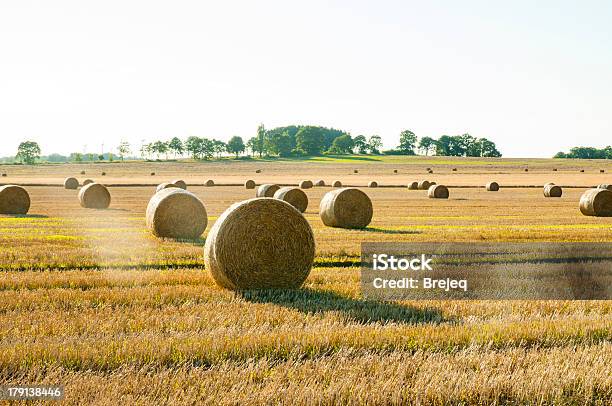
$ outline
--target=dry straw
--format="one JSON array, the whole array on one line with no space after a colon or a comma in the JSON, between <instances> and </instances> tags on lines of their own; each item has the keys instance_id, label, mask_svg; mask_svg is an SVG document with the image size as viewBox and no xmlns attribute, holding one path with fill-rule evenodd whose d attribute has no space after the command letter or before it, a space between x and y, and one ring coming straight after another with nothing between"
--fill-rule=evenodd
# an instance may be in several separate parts
<instances>
[{"instance_id":1,"label":"dry straw","mask_svg":"<svg viewBox=\"0 0 612 406\"><path fill-rule=\"evenodd\" d=\"M378 187L378 183L375 181L371 181L368 183L368 187L372 188L376 188Z\"/></svg>"},{"instance_id":2,"label":"dry straw","mask_svg":"<svg viewBox=\"0 0 612 406\"><path fill-rule=\"evenodd\" d=\"M342 187L342 182L338 180L335 180L332 184L333 187L338 188Z\"/></svg>"},{"instance_id":3,"label":"dry straw","mask_svg":"<svg viewBox=\"0 0 612 406\"><path fill-rule=\"evenodd\" d=\"M248 179L250 180L245 181L244 185L246 189L254 189L256 185L255 181Z\"/></svg>"},{"instance_id":4,"label":"dry straw","mask_svg":"<svg viewBox=\"0 0 612 406\"><path fill-rule=\"evenodd\" d=\"M66 178L64 182L64 188L67 189L77 189L79 186L79 182L76 178L70 177L68 178Z\"/></svg>"},{"instance_id":5,"label":"dry straw","mask_svg":"<svg viewBox=\"0 0 612 406\"><path fill-rule=\"evenodd\" d=\"M313 182L309 180L304 180L299 183L299 187L302 189L309 189L313 187Z\"/></svg>"},{"instance_id":6,"label":"dry straw","mask_svg":"<svg viewBox=\"0 0 612 406\"><path fill-rule=\"evenodd\" d=\"M180 179L174 179L176 180L172 180L170 183L174 184L177 187L182 189L185 190L187 189L187 185L186 182Z\"/></svg>"},{"instance_id":7,"label":"dry straw","mask_svg":"<svg viewBox=\"0 0 612 406\"><path fill-rule=\"evenodd\" d=\"M205 183L205 186L210 187L214 186L214 181L212 179L208 179Z\"/></svg>"},{"instance_id":8,"label":"dry straw","mask_svg":"<svg viewBox=\"0 0 612 406\"><path fill-rule=\"evenodd\" d=\"M301 189L293 187L282 187L274 194L274 198L277 199L282 200L290 204L302 213L305 211L308 205L308 197Z\"/></svg>"},{"instance_id":9,"label":"dry straw","mask_svg":"<svg viewBox=\"0 0 612 406\"><path fill-rule=\"evenodd\" d=\"M490 182L486 184L486 190L489 191L499 191L499 184L496 182Z\"/></svg>"},{"instance_id":10,"label":"dry straw","mask_svg":"<svg viewBox=\"0 0 612 406\"><path fill-rule=\"evenodd\" d=\"M601 184L596 187L599 189L606 189L612 191L612 184Z\"/></svg>"},{"instance_id":11,"label":"dry straw","mask_svg":"<svg viewBox=\"0 0 612 406\"><path fill-rule=\"evenodd\" d=\"M449 196L449 191L447 187L443 185L432 185L428 190L428 198L447 199Z\"/></svg>"},{"instance_id":12,"label":"dry straw","mask_svg":"<svg viewBox=\"0 0 612 406\"><path fill-rule=\"evenodd\" d=\"M185 239L194 239L200 237L205 230L208 222L206 209L203 203L192 193L180 188L171 188L162 190L154 195L149 202L146 211L146 223L149 230L157 237Z\"/></svg>"},{"instance_id":13,"label":"dry straw","mask_svg":"<svg viewBox=\"0 0 612 406\"><path fill-rule=\"evenodd\" d=\"M83 186L85 186L92 183L96 183L91 179L87 179L83 181Z\"/></svg>"},{"instance_id":14,"label":"dry straw","mask_svg":"<svg viewBox=\"0 0 612 406\"><path fill-rule=\"evenodd\" d=\"M423 180L418 182L418 189L421 190L428 190L431 185L431 183L430 182L426 180Z\"/></svg>"},{"instance_id":15,"label":"dry straw","mask_svg":"<svg viewBox=\"0 0 612 406\"><path fill-rule=\"evenodd\" d=\"M612 191L605 189L588 189L581 197L579 205L582 215L604 217L612 217Z\"/></svg>"},{"instance_id":16,"label":"dry straw","mask_svg":"<svg viewBox=\"0 0 612 406\"><path fill-rule=\"evenodd\" d=\"M178 188L178 186L173 183L167 182L157 185L156 192L158 192L165 189L172 188Z\"/></svg>"},{"instance_id":17,"label":"dry straw","mask_svg":"<svg viewBox=\"0 0 612 406\"><path fill-rule=\"evenodd\" d=\"M544 188L543 192L545 197L561 197L562 195L562 188L559 186L552 184L547 184Z\"/></svg>"},{"instance_id":18,"label":"dry straw","mask_svg":"<svg viewBox=\"0 0 612 406\"><path fill-rule=\"evenodd\" d=\"M289 204L281 200L256 198L233 204L217 220L207 236L204 251L205 265L219 285L225 288L235 290L280 289L292 289L299 288L309 275L315 257L315 242L312 230L307 220Z\"/></svg>"},{"instance_id":19,"label":"dry straw","mask_svg":"<svg viewBox=\"0 0 612 406\"><path fill-rule=\"evenodd\" d=\"M331 191L325 194L321 200L319 210L322 221L326 226L354 229L358 229L367 227L371 221L373 213L373 207L370 198L362 191L356 188L343 188Z\"/></svg>"},{"instance_id":20,"label":"dry straw","mask_svg":"<svg viewBox=\"0 0 612 406\"><path fill-rule=\"evenodd\" d=\"M408 189L411 190L418 190L419 188L419 182L415 181L412 182L408 184Z\"/></svg>"},{"instance_id":21,"label":"dry straw","mask_svg":"<svg viewBox=\"0 0 612 406\"><path fill-rule=\"evenodd\" d=\"M78 198L81 206L85 208L104 209L108 208L110 204L111 200L111 196L107 188L103 185L96 183L90 183L79 190Z\"/></svg>"},{"instance_id":22,"label":"dry straw","mask_svg":"<svg viewBox=\"0 0 612 406\"><path fill-rule=\"evenodd\" d=\"M256 197L273 197L274 195L280 188L278 185L274 184L263 184L258 187L256 194Z\"/></svg>"},{"instance_id":23,"label":"dry straw","mask_svg":"<svg viewBox=\"0 0 612 406\"><path fill-rule=\"evenodd\" d=\"M315 184L315 185L320 187L321 186L325 186L325 181L323 180L317 180Z\"/></svg>"},{"instance_id":24,"label":"dry straw","mask_svg":"<svg viewBox=\"0 0 612 406\"><path fill-rule=\"evenodd\" d=\"M0 187L0 214L19 215L27 214L30 207L30 198L28 192L23 187L15 185L6 185Z\"/></svg>"}]
</instances>

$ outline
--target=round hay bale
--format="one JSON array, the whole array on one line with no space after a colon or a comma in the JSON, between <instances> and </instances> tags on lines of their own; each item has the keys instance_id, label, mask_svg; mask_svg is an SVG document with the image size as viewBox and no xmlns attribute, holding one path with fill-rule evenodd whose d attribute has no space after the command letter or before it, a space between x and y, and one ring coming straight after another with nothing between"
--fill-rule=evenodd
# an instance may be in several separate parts
<instances>
[{"instance_id":1,"label":"round hay bale","mask_svg":"<svg viewBox=\"0 0 612 406\"><path fill-rule=\"evenodd\" d=\"M102 176L106 176L106 172L102 172L101 175Z\"/></svg>"},{"instance_id":2,"label":"round hay bale","mask_svg":"<svg viewBox=\"0 0 612 406\"><path fill-rule=\"evenodd\" d=\"M177 186L177 187L182 189L185 190L187 189L187 185L186 182L180 179L176 179L169 182L171 183Z\"/></svg>"},{"instance_id":3,"label":"round hay bale","mask_svg":"<svg viewBox=\"0 0 612 406\"><path fill-rule=\"evenodd\" d=\"M15 185L6 185L0 187L0 214L21 215L27 214L29 210L31 201L28 192L23 187Z\"/></svg>"},{"instance_id":4,"label":"round hay bale","mask_svg":"<svg viewBox=\"0 0 612 406\"><path fill-rule=\"evenodd\" d=\"M96 183L91 179L87 179L83 181L82 185L85 186L92 183Z\"/></svg>"},{"instance_id":5,"label":"round hay bale","mask_svg":"<svg viewBox=\"0 0 612 406\"><path fill-rule=\"evenodd\" d=\"M255 181L248 179L250 180L245 181L244 185L246 189L254 189L256 185Z\"/></svg>"},{"instance_id":6,"label":"round hay bale","mask_svg":"<svg viewBox=\"0 0 612 406\"><path fill-rule=\"evenodd\" d=\"M309 180L304 180L299 183L299 187L302 189L309 189L313 187L313 182Z\"/></svg>"},{"instance_id":7,"label":"round hay bale","mask_svg":"<svg viewBox=\"0 0 612 406\"><path fill-rule=\"evenodd\" d=\"M528 172L529 170L530 169L526 168L525 167L524 172Z\"/></svg>"},{"instance_id":8,"label":"round hay bale","mask_svg":"<svg viewBox=\"0 0 612 406\"><path fill-rule=\"evenodd\" d=\"M418 182L418 189L421 190L428 190L431 185L431 183L430 182L426 180L423 180Z\"/></svg>"},{"instance_id":9,"label":"round hay bale","mask_svg":"<svg viewBox=\"0 0 612 406\"><path fill-rule=\"evenodd\" d=\"M169 182L165 182L158 185L156 189L156 192L158 192L165 189L172 188L178 188L178 186L174 184Z\"/></svg>"},{"instance_id":10,"label":"round hay bale","mask_svg":"<svg viewBox=\"0 0 612 406\"><path fill-rule=\"evenodd\" d=\"M256 194L256 197L270 197L270 198L274 197L274 194L281 188L277 185L275 184L263 184L258 187Z\"/></svg>"},{"instance_id":11,"label":"round hay bale","mask_svg":"<svg viewBox=\"0 0 612 406\"><path fill-rule=\"evenodd\" d=\"M375 181L371 181L368 183L368 187L371 188L376 188L378 187L378 183Z\"/></svg>"},{"instance_id":12,"label":"round hay bale","mask_svg":"<svg viewBox=\"0 0 612 406\"><path fill-rule=\"evenodd\" d=\"M430 187L437 184L434 180L433 182L430 182Z\"/></svg>"},{"instance_id":13,"label":"round hay bale","mask_svg":"<svg viewBox=\"0 0 612 406\"><path fill-rule=\"evenodd\" d=\"M325 186L325 181L323 180L317 180L315 184L315 185L319 187L324 186Z\"/></svg>"},{"instance_id":14,"label":"round hay bale","mask_svg":"<svg viewBox=\"0 0 612 406\"><path fill-rule=\"evenodd\" d=\"M260 173L263 171L260 169L258 169L254 172L256 173Z\"/></svg>"},{"instance_id":15,"label":"round hay bale","mask_svg":"<svg viewBox=\"0 0 612 406\"><path fill-rule=\"evenodd\" d=\"M311 227L306 219L287 202L275 199L255 198L231 205L217 220L207 236L204 250L205 266L211 273L216 283L225 288L235 290L280 289L292 289L299 288L309 275L315 257L315 241Z\"/></svg>"},{"instance_id":16,"label":"round hay bale","mask_svg":"<svg viewBox=\"0 0 612 406\"><path fill-rule=\"evenodd\" d=\"M2 177L7 177L7 173L2 173Z\"/></svg>"},{"instance_id":17,"label":"round hay bale","mask_svg":"<svg viewBox=\"0 0 612 406\"><path fill-rule=\"evenodd\" d=\"M396 169L395 168L393 172L396 174L398 173L398 170Z\"/></svg>"},{"instance_id":18,"label":"round hay bale","mask_svg":"<svg viewBox=\"0 0 612 406\"><path fill-rule=\"evenodd\" d=\"M284 187L275 192L274 197L276 199L282 200L290 204L302 213L305 211L308 205L308 198L306 194L299 188L291 187Z\"/></svg>"},{"instance_id":19,"label":"round hay bale","mask_svg":"<svg viewBox=\"0 0 612 406\"><path fill-rule=\"evenodd\" d=\"M411 190L418 190L419 187L419 183L415 181L408 184L408 189Z\"/></svg>"},{"instance_id":20,"label":"round hay bale","mask_svg":"<svg viewBox=\"0 0 612 406\"><path fill-rule=\"evenodd\" d=\"M581 197L579 205L581 211L583 215L589 216L608 217L612 217L612 191L605 189L601 189L588 189Z\"/></svg>"},{"instance_id":21,"label":"round hay bale","mask_svg":"<svg viewBox=\"0 0 612 406\"><path fill-rule=\"evenodd\" d=\"M79 192L78 196L80 205L85 208L105 209L109 207L111 200L111 196L107 188L103 185L96 183L90 183L83 187Z\"/></svg>"},{"instance_id":22,"label":"round hay bale","mask_svg":"<svg viewBox=\"0 0 612 406\"><path fill-rule=\"evenodd\" d=\"M333 187L337 188L341 188L342 186L342 182L338 180L335 180L332 184Z\"/></svg>"},{"instance_id":23,"label":"round hay bale","mask_svg":"<svg viewBox=\"0 0 612 406\"><path fill-rule=\"evenodd\" d=\"M352 229L358 229L367 227L371 221L373 214L373 207L370 198L362 191L356 188L344 188L331 191L325 194L321 200L319 210L321 219L326 226L337 227Z\"/></svg>"},{"instance_id":24,"label":"round hay bale","mask_svg":"<svg viewBox=\"0 0 612 406\"><path fill-rule=\"evenodd\" d=\"M499 184L496 182L490 182L486 184L486 190L489 191L499 191Z\"/></svg>"},{"instance_id":25,"label":"round hay bale","mask_svg":"<svg viewBox=\"0 0 612 406\"><path fill-rule=\"evenodd\" d=\"M64 184L65 189L77 189L79 186L79 182L76 178L70 177L65 179Z\"/></svg>"},{"instance_id":26,"label":"round hay bale","mask_svg":"<svg viewBox=\"0 0 612 406\"><path fill-rule=\"evenodd\" d=\"M356 174L360 172L356 169L354 169L353 173Z\"/></svg>"},{"instance_id":27,"label":"round hay bale","mask_svg":"<svg viewBox=\"0 0 612 406\"><path fill-rule=\"evenodd\" d=\"M148 228L155 236L166 238L194 239L200 237L205 230L208 222L206 209L203 203L192 193L180 188L170 188L162 190L154 195L149 202L146 211L146 223Z\"/></svg>"},{"instance_id":28,"label":"round hay bale","mask_svg":"<svg viewBox=\"0 0 612 406\"><path fill-rule=\"evenodd\" d=\"M83 169L80 173L81 175L85 175L86 173Z\"/></svg>"},{"instance_id":29,"label":"round hay bale","mask_svg":"<svg viewBox=\"0 0 612 406\"><path fill-rule=\"evenodd\" d=\"M561 197L562 195L562 188L559 186L553 184L549 184L544 187L544 196L547 197Z\"/></svg>"},{"instance_id":30,"label":"round hay bale","mask_svg":"<svg viewBox=\"0 0 612 406\"><path fill-rule=\"evenodd\" d=\"M432 168L431 167L427 167L426 170L426 171L430 171Z\"/></svg>"},{"instance_id":31,"label":"round hay bale","mask_svg":"<svg viewBox=\"0 0 612 406\"><path fill-rule=\"evenodd\" d=\"M151 176L155 176L155 172L151 172L150 175Z\"/></svg>"},{"instance_id":32,"label":"round hay bale","mask_svg":"<svg viewBox=\"0 0 612 406\"><path fill-rule=\"evenodd\" d=\"M604 189L612 191L612 184L601 184L596 187L599 189Z\"/></svg>"},{"instance_id":33,"label":"round hay bale","mask_svg":"<svg viewBox=\"0 0 612 406\"><path fill-rule=\"evenodd\" d=\"M457 171L457 168L452 168L452 171L455 172Z\"/></svg>"},{"instance_id":34,"label":"round hay bale","mask_svg":"<svg viewBox=\"0 0 612 406\"><path fill-rule=\"evenodd\" d=\"M586 171L583 169L581 169L580 172L583 173Z\"/></svg>"},{"instance_id":35,"label":"round hay bale","mask_svg":"<svg viewBox=\"0 0 612 406\"><path fill-rule=\"evenodd\" d=\"M557 172L557 168L553 168L552 171Z\"/></svg>"},{"instance_id":36,"label":"round hay bale","mask_svg":"<svg viewBox=\"0 0 612 406\"><path fill-rule=\"evenodd\" d=\"M432 185L428 190L428 197L431 198L447 199L449 196L449 191L447 187L443 185Z\"/></svg>"},{"instance_id":37,"label":"round hay bale","mask_svg":"<svg viewBox=\"0 0 612 406\"><path fill-rule=\"evenodd\" d=\"M205 186L210 187L214 186L214 181L212 179L208 179L205 183Z\"/></svg>"},{"instance_id":38,"label":"round hay bale","mask_svg":"<svg viewBox=\"0 0 612 406\"><path fill-rule=\"evenodd\" d=\"M605 173L605 170L604 169L600 169L600 173Z\"/></svg>"},{"instance_id":39,"label":"round hay bale","mask_svg":"<svg viewBox=\"0 0 612 406\"><path fill-rule=\"evenodd\" d=\"M431 174L433 173L433 169L432 171L431 169L427 171L430 175Z\"/></svg>"}]
</instances>

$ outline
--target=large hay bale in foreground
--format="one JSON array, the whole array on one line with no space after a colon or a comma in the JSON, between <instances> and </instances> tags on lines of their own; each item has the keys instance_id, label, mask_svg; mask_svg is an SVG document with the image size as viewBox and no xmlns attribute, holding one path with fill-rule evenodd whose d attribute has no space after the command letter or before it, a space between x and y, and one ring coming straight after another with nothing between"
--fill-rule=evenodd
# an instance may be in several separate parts
<instances>
[{"instance_id":1,"label":"large hay bale in foreground","mask_svg":"<svg viewBox=\"0 0 612 406\"><path fill-rule=\"evenodd\" d=\"M308 205L308 198L306 194L299 188L291 187L284 187L275 192L274 197L276 199L282 200L290 204L294 207L299 211L303 213L306 209Z\"/></svg>"},{"instance_id":2,"label":"large hay bale in foreground","mask_svg":"<svg viewBox=\"0 0 612 406\"><path fill-rule=\"evenodd\" d=\"M368 187L372 188L376 188L378 187L378 183L375 181L371 181L368 183Z\"/></svg>"},{"instance_id":3,"label":"large hay bale in foreground","mask_svg":"<svg viewBox=\"0 0 612 406\"><path fill-rule=\"evenodd\" d=\"M91 183L86 185L79 191L78 198L81 206L85 208L104 209L108 208L110 204L111 200L111 195L107 188L103 185L96 183Z\"/></svg>"},{"instance_id":4,"label":"large hay bale in foreground","mask_svg":"<svg viewBox=\"0 0 612 406\"><path fill-rule=\"evenodd\" d=\"M248 179L250 180L245 181L244 185L246 189L254 189L256 185L255 181Z\"/></svg>"},{"instance_id":5,"label":"large hay bale in foreground","mask_svg":"<svg viewBox=\"0 0 612 406\"><path fill-rule=\"evenodd\" d=\"M486 184L486 190L489 191L499 191L499 185L498 183L493 181Z\"/></svg>"},{"instance_id":6,"label":"large hay bale in foreground","mask_svg":"<svg viewBox=\"0 0 612 406\"><path fill-rule=\"evenodd\" d=\"M601 184L596 187L599 189L606 189L612 191L612 184Z\"/></svg>"},{"instance_id":7,"label":"large hay bale in foreground","mask_svg":"<svg viewBox=\"0 0 612 406\"><path fill-rule=\"evenodd\" d=\"M449 196L449 191L447 187L443 185L432 185L428 190L428 197L431 198L447 199Z\"/></svg>"},{"instance_id":8,"label":"large hay bale in foreground","mask_svg":"<svg viewBox=\"0 0 612 406\"><path fill-rule=\"evenodd\" d=\"M65 179L64 184L65 189L77 189L79 186L79 182L76 178L70 177Z\"/></svg>"},{"instance_id":9,"label":"large hay bale in foreground","mask_svg":"<svg viewBox=\"0 0 612 406\"><path fill-rule=\"evenodd\" d=\"M271 197L271 199L274 195L280 188L278 185L274 184L263 184L258 187L256 194L256 197Z\"/></svg>"},{"instance_id":10,"label":"large hay bale in foreground","mask_svg":"<svg viewBox=\"0 0 612 406\"><path fill-rule=\"evenodd\" d=\"M342 182L338 180L336 180L332 183L332 187L339 188L343 187L342 186Z\"/></svg>"},{"instance_id":11,"label":"large hay bale in foreground","mask_svg":"<svg viewBox=\"0 0 612 406\"><path fill-rule=\"evenodd\" d=\"M205 230L208 222L206 209L203 203L192 193L180 188L168 188L160 191L151 197L146 210L146 223L149 230L157 237L188 239L194 239L200 237Z\"/></svg>"},{"instance_id":12,"label":"large hay bale in foreground","mask_svg":"<svg viewBox=\"0 0 612 406\"><path fill-rule=\"evenodd\" d=\"M214 181L212 179L208 179L205 183L205 186L210 187L214 186Z\"/></svg>"},{"instance_id":13,"label":"large hay bale in foreground","mask_svg":"<svg viewBox=\"0 0 612 406\"><path fill-rule=\"evenodd\" d=\"M579 205L582 215L604 217L612 217L612 191L605 189L588 189L581 197Z\"/></svg>"},{"instance_id":14,"label":"large hay bale in foreground","mask_svg":"<svg viewBox=\"0 0 612 406\"><path fill-rule=\"evenodd\" d=\"M16 185L6 185L0 187L0 214L20 215L27 214L29 210L31 202L28 192L23 187Z\"/></svg>"},{"instance_id":15,"label":"large hay bale in foreground","mask_svg":"<svg viewBox=\"0 0 612 406\"><path fill-rule=\"evenodd\" d=\"M368 226L371 221L373 213L373 207L370 198L362 191L356 188L343 188L331 191L325 194L320 203L319 214L324 224L328 226L355 229L364 228Z\"/></svg>"},{"instance_id":16,"label":"large hay bale in foreground","mask_svg":"<svg viewBox=\"0 0 612 406\"><path fill-rule=\"evenodd\" d=\"M181 179L175 179L176 180L172 180L170 183L174 184L177 187L182 189L185 190L187 189L187 185L186 182Z\"/></svg>"},{"instance_id":17,"label":"large hay bale in foreground","mask_svg":"<svg viewBox=\"0 0 612 406\"><path fill-rule=\"evenodd\" d=\"M323 180L317 180L315 184L315 185L319 187L324 186L325 186L325 181Z\"/></svg>"},{"instance_id":18,"label":"large hay bale in foreground","mask_svg":"<svg viewBox=\"0 0 612 406\"><path fill-rule=\"evenodd\" d=\"M426 180L423 180L418 182L418 189L421 190L428 190L431 185L431 183L430 182Z\"/></svg>"},{"instance_id":19,"label":"large hay bale in foreground","mask_svg":"<svg viewBox=\"0 0 612 406\"><path fill-rule=\"evenodd\" d=\"M549 184L544 187L544 196L547 197L561 197L562 195L562 188L559 186L553 184Z\"/></svg>"},{"instance_id":20,"label":"large hay bale in foreground","mask_svg":"<svg viewBox=\"0 0 612 406\"><path fill-rule=\"evenodd\" d=\"M419 188L419 183L416 181L414 181L408 184L408 189L411 190L418 190Z\"/></svg>"},{"instance_id":21,"label":"large hay bale in foreground","mask_svg":"<svg viewBox=\"0 0 612 406\"><path fill-rule=\"evenodd\" d=\"M89 184L96 183L91 179L87 179L83 181L83 186L85 186Z\"/></svg>"},{"instance_id":22,"label":"large hay bale in foreground","mask_svg":"<svg viewBox=\"0 0 612 406\"><path fill-rule=\"evenodd\" d=\"M173 183L167 182L157 185L156 192L158 192L165 189L172 188L178 188L178 186Z\"/></svg>"},{"instance_id":23,"label":"large hay bale in foreground","mask_svg":"<svg viewBox=\"0 0 612 406\"><path fill-rule=\"evenodd\" d=\"M309 189L313 187L313 182L309 180L304 180L299 183L299 187L302 189Z\"/></svg>"},{"instance_id":24,"label":"large hay bale in foreground","mask_svg":"<svg viewBox=\"0 0 612 406\"><path fill-rule=\"evenodd\" d=\"M207 236L204 251L205 265L219 285L231 290L287 289L299 288L307 278L313 265L315 250L315 242L312 230L307 220L287 202L275 199L256 198L233 204L217 220Z\"/></svg>"}]
</instances>

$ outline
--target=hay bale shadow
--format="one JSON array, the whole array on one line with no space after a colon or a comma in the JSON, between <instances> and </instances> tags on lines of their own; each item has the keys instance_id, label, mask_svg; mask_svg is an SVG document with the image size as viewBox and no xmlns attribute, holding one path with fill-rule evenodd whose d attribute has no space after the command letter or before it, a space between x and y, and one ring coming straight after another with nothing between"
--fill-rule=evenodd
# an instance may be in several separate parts
<instances>
[{"instance_id":1,"label":"hay bale shadow","mask_svg":"<svg viewBox=\"0 0 612 406\"><path fill-rule=\"evenodd\" d=\"M362 324L391 322L407 324L440 323L447 321L438 309L428 308L423 309L391 302L356 299L345 297L333 292L304 288L293 290L258 290L237 292L237 296L251 303L270 303L289 308L308 314L315 314L333 311L343 313L349 321L357 322Z\"/></svg>"}]
</instances>

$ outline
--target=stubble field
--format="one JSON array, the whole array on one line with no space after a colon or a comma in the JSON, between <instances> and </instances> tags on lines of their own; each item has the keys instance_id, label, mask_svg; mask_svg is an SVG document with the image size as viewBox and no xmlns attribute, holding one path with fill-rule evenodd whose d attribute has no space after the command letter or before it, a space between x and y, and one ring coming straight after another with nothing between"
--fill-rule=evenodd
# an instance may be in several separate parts
<instances>
[{"instance_id":1,"label":"stubble field","mask_svg":"<svg viewBox=\"0 0 612 406\"><path fill-rule=\"evenodd\" d=\"M0 182L25 184L33 201L29 216L0 216L0 384L36 383L63 384L66 388L66 403L121 404L180 403L192 404L327 403L416 404L497 403L528 404L609 404L612 400L612 306L609 301L430 301L370 302L361 298L359 278L360 243L375 241L561 241L612 242L612 218L591 218L580 215L577 201L586 187L611 182L611 163L543 160L527 161L496 160L470 162L429 158L420 160L325 162L166 163L90 165L58 165L46 167L0 167L7 175ZM205 234L197 241L156 240L145 229L144 210L156 184L179 177L198 185L210 178L221 184L238 184L249 178L262 182L296 183L302 179L321 179L362 186L373 179L384 185L404 185L413 180L428 179L452 186L450 200L427 199L424 191L410 191L403 187L364 188L374 202L374 217L370 227L362 231L326 228L318 218L318 202L331 187L317 187L306 191L311 202L305 214L313 228L317 245L315 268L299 291L233 293L217 287L202 263ZM109 210L90 210L79 207L75 192L57 186L68 175L109 184L113 202ZM189 187L205 203L209 217L208 230L229 204L255 196L253 191L239 186ZM566 186L561 199L545 199L539 186L548 180ZM502 190L493 194L477 187L493 179L501 183Z\"/></svg>"}]
</instances>

